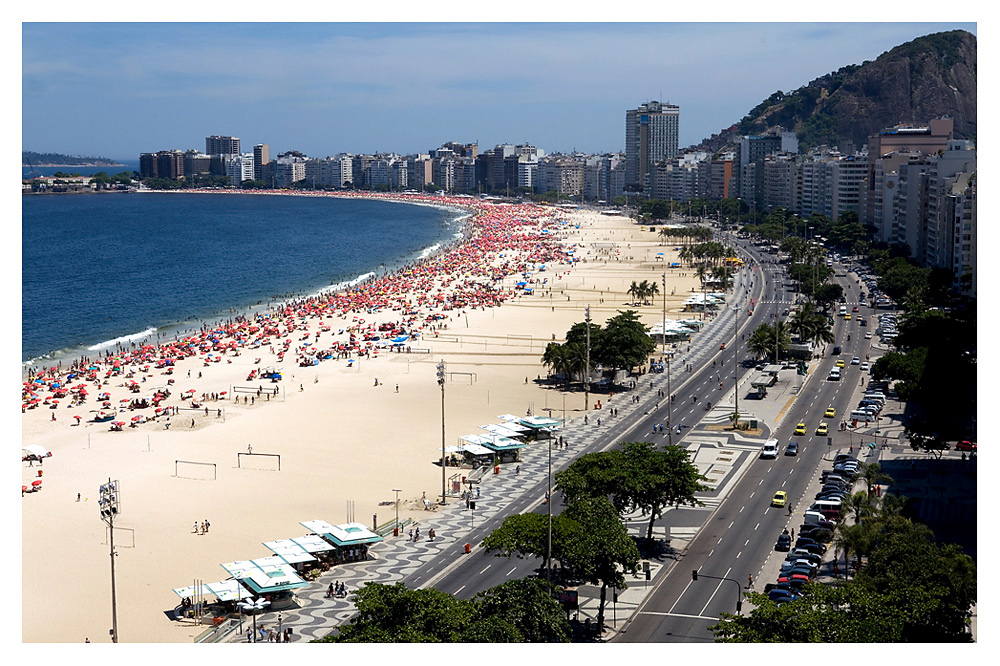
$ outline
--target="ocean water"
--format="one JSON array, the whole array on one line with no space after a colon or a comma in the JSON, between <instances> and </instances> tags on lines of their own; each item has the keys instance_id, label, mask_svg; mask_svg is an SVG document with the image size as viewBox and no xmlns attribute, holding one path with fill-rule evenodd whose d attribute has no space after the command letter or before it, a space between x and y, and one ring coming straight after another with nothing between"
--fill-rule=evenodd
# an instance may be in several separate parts
<instances>
[{"instance_id":1,"label":"ocean water","mask_svg":"<svg viewBox=\"0 0 1000 666\"><path fill-rule=\"evenodd\" d=\"M178 332L297 295L305 295L397 268L454 240L461 231L461 211L391 202L318 197L223 194L113 193L109 194L22 196L22 362L43 364L47 361L97 353L118 343L172 337Z\"/></svg>"}]
</instances>

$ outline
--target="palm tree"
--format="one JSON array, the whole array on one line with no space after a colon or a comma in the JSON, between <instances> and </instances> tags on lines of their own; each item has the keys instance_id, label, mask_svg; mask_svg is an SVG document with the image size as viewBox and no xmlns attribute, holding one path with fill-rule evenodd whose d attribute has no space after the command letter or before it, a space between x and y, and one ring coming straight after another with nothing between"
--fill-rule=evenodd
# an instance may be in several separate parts
<instances>
[{"instance_id":1,"label":"palm tree","mask_svg":"<svg viewBox=\"0 0 1000 666\"><path fill-rule=\"evenodd\" d=\"M867 518L875 514L876 507L874 502L867 492L860 491L854 493L842 501L841 506L841 511L845 513L849 512L853 513L854 521L855 524L861 524L863 518Z\"/></svg>"},{"instance_id":2,"label":"palm tree","mask_svg":"<svg viewBox=\"0 0 1000 666\"><path fill-rule=\"evenodd\" d=\"M633 297L633 303L637 302L639 299L640 288L638 283L633 280L627 292L628 294Z\"/></svg>"},{"instance_id":3,"label":"palm tree","mask_svg":"<svg viewBox=\"0 0 1000 666\"><path fill-rule=\"evenodd\" d=\"M870 496L872 492L872 486L883 481L888 484L892 484L893 480L891 476L882 471L880 464L876 462L870 463L861 462L859 466L859 478L865 481L867 494Z\"/></svg>"},{"instance_id":4,"label":"palm tree","mask_svg":"<svg viewBox=\"0 0 1000 666\"><path fill-rule=\"evenodd\" d=\"M651 300L660 292L658 283L654 281L650 281L647 288L646 294Z\"/></svg>"},{"instance_id":5,"label":"palm tree","mask_svg":"<svg viewBox=\"0 0 1000 666\"><path fill-rule=\"evenodd\" d=\"M733 269L726 266L719 266L712 271L712 275L719 280L721 291L728 292L732 281Z\"/></svg>"},{"instance_id":6,"label":"palm tree","mask_svg":"<svg viewBox=\"0 0 1000 666\"><path fill-rule=\"evenodd\" d=\"M820 316L815 319L815 323L809 339L818 346L820 344L824 345L833 343L836 339L834 335L827 319Z\"/></svg>"}]
</instances>

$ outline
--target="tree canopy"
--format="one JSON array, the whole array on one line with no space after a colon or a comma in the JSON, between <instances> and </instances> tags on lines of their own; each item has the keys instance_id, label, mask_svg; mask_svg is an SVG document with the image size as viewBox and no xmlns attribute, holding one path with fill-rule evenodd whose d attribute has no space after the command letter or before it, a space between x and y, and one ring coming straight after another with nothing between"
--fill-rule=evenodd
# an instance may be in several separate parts
<instances>
[{"instance_id":1,"label":"tree canopy","mask_svg":"<svg viewBox=\"0 0 1000 666\"><path fill-rule=\"evenodd\" d=\"M639 509L649 516L647 539L651 539L654 522L668 506L701 505L694 493L708 489L701 482L705 480L691 461L688 451L676 445L659 448L651 442L625 442L620 448L583 455L567 468L556 474L556 489L562 492L566 501L570 506L587 498L608 496L620 517Z\"/></svg>"},{"instance_id":2,"label":"tree canopy","mask_svg":"<svg viewBox=\"0 0 1000 666\"><path fill-rule=\"evenodd\" d=\"M859 643L890 642L927 643L971 642L969 627L972 605L976 600L976 567L974 561L953 544L938 545L926 527L897 516L850 526L858 532L854 547L869 555L867 562L853 580L832 585L808 584L804 595L794 601L777 604L760 593L747 593L754 609L744 617L723 613L721 622L710 627L719 642L855 642ZM861 531L867 531L868 544L861 545Z\"/></svg>"},{"instance_id":3,"label":"tree canopy","mask_svg":"<svg viewBox=\"0 0 1000 666\"><path fill-rule=\"evenodd\" d=\"M533 579L509 580L478 595L471 600L463 600L432 588L410 590L401 583L392 584L366 583L356 594L357 614L334 635L320 642L357 643L475 642L495 643L569 642L570 628L560 604L552 598L544 581Z\"/></svg>"}]
</instances>

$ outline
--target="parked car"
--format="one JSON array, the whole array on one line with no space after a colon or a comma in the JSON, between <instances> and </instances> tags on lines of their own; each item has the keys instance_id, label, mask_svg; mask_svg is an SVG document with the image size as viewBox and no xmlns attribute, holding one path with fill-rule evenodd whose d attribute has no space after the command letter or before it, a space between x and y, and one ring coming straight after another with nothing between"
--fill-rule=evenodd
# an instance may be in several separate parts
<instances>
[{"instance_id":1,"label":"parked car","mask_svg":"<svg viewBox=\"0 0 1000 666\"><path fill-rule=\"evenodd\" d=\"M769 600L779 605L784 603L788 603L796 600L798 597L782 589L772 589L768 594Z\"/></svg>"},{"instance_id":2,"label":"parked car","mask_svg":"<svg viewBox=\"0 0 1000 666\"><path fill-rule=\"evenodd\" d=\"M789 554L786 559L790 558L803 559L815 564L818 566L822 560L821 556L805 549L795 548Z\"/></svg>"},{"instance_id":3,"label":"parked car","mask_svg":"<svg viewBox=\"0 0 1000 666\"><path fill-rule=\"evenodd\" d=\"M966 440L958 442L955 447L955 451L967 451L971 452L977 450L977 444Z\"/></svg>"},{"instance_id":4,"label":"parked car","mask_svg":"<svg viewBox=\"0 0 1000 666\"><path fill-rule=\"evenodd\" d=\"M823 543L829 543L833 538L833 530L815 525L801 527L800 535L808 537Z\"/></svg>"},{"instance_id":5,"label":"parked car","mask_svg":"<svg viewBox=\"0 0 1000 666\"><path fill-rule=\"evenodd\" d=\"M827 546L809 538L805 537L800 537L796 540L795 547L798 548L802 548L821 555L827 551Z\"/></svg>"}]
</instances>

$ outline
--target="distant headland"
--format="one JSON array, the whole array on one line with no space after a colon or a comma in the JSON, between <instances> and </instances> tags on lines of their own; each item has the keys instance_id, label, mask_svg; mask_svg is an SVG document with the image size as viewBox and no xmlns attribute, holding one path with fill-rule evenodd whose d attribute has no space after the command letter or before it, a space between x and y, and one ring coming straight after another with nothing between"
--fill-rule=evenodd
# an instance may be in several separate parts
<instances>
[{"instance_id":1,"label":"distant headland","mask_svg":"<svg viewBox=\"0 0 1000 666\"><path fill-rule=\"evenodd\" d=\"M100 167L104 166L113 167L120 167L126 165L104 157L76 156L54 153L40 153L29 151L22 151L22 167Z\"/></svg>"}]
</instances>

